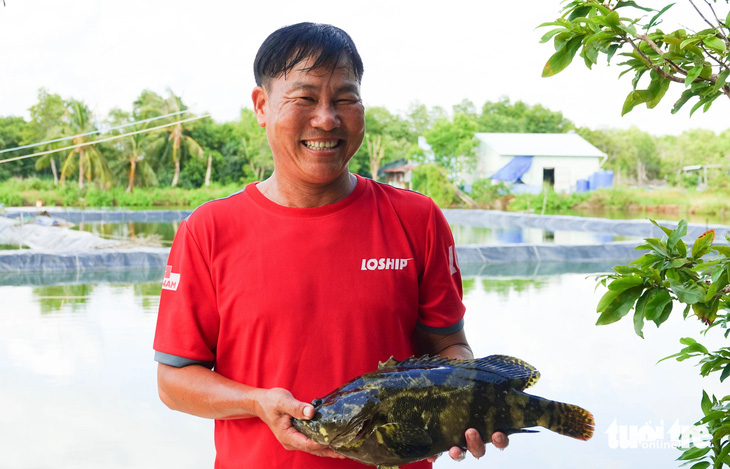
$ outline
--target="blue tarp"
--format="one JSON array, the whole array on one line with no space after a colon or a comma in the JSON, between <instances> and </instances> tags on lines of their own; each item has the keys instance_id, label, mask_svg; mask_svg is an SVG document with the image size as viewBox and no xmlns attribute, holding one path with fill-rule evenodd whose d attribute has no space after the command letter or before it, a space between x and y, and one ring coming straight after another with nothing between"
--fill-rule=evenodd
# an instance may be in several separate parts
<instances>
[{"instance_id":1,"label":"blue tarp","mask_svg":"<svg viewBox=\"0 0 730 469\"><path fill-rule=\"evenodd\" d=\"M531 166L532 160L532 156L517 156L491 176L491 179L494 179L510 183L521 182L521 177L528 171Z\"/></svg>"}]
</instances>

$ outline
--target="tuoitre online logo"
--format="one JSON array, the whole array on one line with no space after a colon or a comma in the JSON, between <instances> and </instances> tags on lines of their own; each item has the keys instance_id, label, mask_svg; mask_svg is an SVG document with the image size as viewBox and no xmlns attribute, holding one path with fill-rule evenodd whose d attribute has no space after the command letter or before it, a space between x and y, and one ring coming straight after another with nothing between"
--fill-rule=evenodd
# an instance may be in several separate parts
<instances>
[{"instance_id":1,"label":"tuoitre online logo","mask_svg":"<svg viewBox=\"0 0 730 469\"><path fill-rule=\"evenodd\" d=\"M366 270L372 271L379 270L403 270L408 264L408 262L414 258L405 259L397 258L373 258L371 259L362 259L361 266L361 270L365 271Z\"/></svg>"},{"instance_id":2,"label":"tuoitre online logo","mask_svg":"<svg viewBox=\"0 0 730 469\"><path fill-rule=\"evenodd\" d=\"M642 425L629 425L621 424L615 419L607 429L608 445L610 449L668 449L672 448L687 449L693 446L701 448L708 447L712 436L706 426L686 425L680 424L679 419L668 427L663 420L658 425L653 425L649 422Z\"/></svg>"}]
</instances>

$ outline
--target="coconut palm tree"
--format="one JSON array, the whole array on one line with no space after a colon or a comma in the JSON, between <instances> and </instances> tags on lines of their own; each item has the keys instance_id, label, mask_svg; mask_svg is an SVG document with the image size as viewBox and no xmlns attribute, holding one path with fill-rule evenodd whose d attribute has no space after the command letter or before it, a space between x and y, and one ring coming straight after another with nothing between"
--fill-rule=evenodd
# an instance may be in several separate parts
<instances>
[{"instance_id":1,"label":"coconut palm tree","mask_svg":"<svg viewBox=\"0 0 730 469\"><path fill-rule=\"evenodd\" d=\"M125 192L132 192L137 182L154 185L158 183L154 170L146 157L151 143L155 138L148 133L144 132L126 136L114 141L113 145L117 156L112 164L114 170L117 175L125 174L128 181ZM132 116L127 112L115 108L110 111L108 122L112 127L116 127L132 123ZM114 132L120 134L136 130L145 130L151 123L143 123L138 125L117 130Z\"/></svg>"},{"instance_id":2,"label":"coconut palm tree","mask_svg":"<svg viewBox=\"0 0 730 469\"><path fill-rule=\"evenodd\" d=\"M164 142L158 142L158 159L162 161L171 161L174 166L174 171L171 186L176 186L179 181L182 159L186 156L202 157L204 153L202 148L189 134L188 124L178 121L191 116L185 113L172 116L166 120L173 125L164 129L160 134L166 137ZM164 99L155 93L145 90L135 103L135 115L144 118L163 115L185 111L187 108L183 103L181 98L168 89L168 97Z\"/></svg>"},{"instance_id":3,"label":"coconut palm tree","mask_svg":"<svg viewBox=\"0 0 730 469\"><path fill-rule=\"evenodd\" d=\"M108 185L110 181L110 172L102 155L92 142L89 135L80 135L96 130L95 125L92 120L92 114L86 105L79 101L72 100L68 102L59 134L66 136L75 136L72 141L74 145L89 143L73 149L69 152L61 168L60 184L64 185L65 179L77 170L79 174L78 182L79 188L83 188L85 179L89 180L96 179L104 185Z\"/></svg>"}]
</instances>

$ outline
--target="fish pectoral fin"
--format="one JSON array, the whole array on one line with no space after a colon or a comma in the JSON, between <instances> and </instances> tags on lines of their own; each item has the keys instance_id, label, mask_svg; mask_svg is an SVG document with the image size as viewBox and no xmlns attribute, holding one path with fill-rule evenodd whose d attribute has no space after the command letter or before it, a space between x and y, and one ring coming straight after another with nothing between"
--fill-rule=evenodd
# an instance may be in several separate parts
<instances>
[{"instance_id":1,"label":"fish pectoral fin","mask_svg":"<svg viewBox=\"0 0 730 469\"><path fill-rule=\"evenodd\" d=\"M377 466L377 469L399 469L399 466Z\"/></svg>"},{"instance_id":2,"label":"fish pectoral fin","mask_svg":"<svg viewBox=\"0 0 730 469\"><path fill-rule=\"evenodd\" d=\"M433 441L426 431L419 427L401 423L389 423L378 426L374 429L378 442L392 453L400 457L409 458L427 456L433 446Z\"/></svg>"}]
</instances>

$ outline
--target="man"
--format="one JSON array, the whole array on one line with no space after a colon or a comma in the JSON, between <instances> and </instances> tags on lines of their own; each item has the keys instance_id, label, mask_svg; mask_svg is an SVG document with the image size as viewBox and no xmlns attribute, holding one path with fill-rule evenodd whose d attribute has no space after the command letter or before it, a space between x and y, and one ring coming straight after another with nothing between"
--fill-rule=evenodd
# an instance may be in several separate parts
<instances>
[{"instance_id":1,"label":"man","mask_svg":"<svg viewBox=\"0 0 730 469\"><path fill-rule=\"evenodd\" d=\"M441 213L429 198L358 177L348 172L348 162L362 143L365 124L360 89L363 66L354 44L346 32L328 25L304 23L277 30L263 43L254 64L257 85L252 95L257 120L266 130L276 169L271 177L225 199L203 204L180 226L170 254L167 277L174 280L163 285L155 344L160 397L170 408L216 420L216 468L328 468L363 467L311 441L291 427L291 418L312 418L315 409L306 402L322 396L353 377L376 368L378 361L428 353L457 358L472 358L462 327L461 281L451 234ZM467 431L468 449L477 457L484 455L484 445L475 429ZM495 434L495 446L506 447L506 435ZM462 449L452 448L451 457L462 458ZM411 467L430 467L426 461Z\"/></svg>"}]
</instances>

